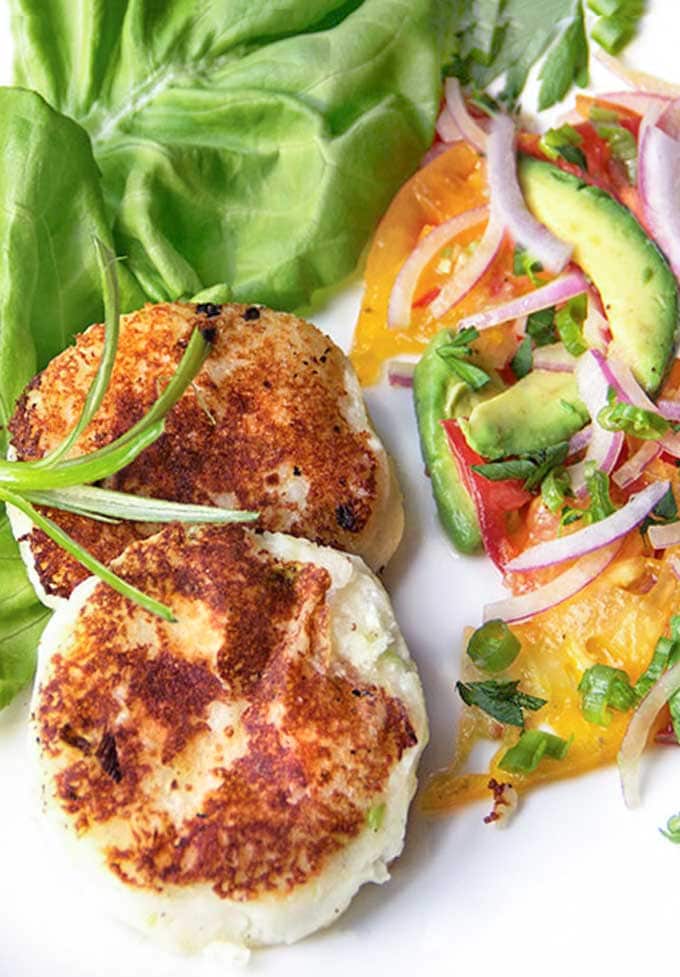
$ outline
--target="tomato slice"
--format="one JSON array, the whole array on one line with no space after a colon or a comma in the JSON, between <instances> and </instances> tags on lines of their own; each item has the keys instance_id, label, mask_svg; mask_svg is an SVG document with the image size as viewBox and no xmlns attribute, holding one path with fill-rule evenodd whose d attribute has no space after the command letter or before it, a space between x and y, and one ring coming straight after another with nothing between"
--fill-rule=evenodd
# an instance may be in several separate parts
<instances>
[{"instance_id":1,"label":"tomato slice","mask_svg":"<svg viewBox=\"0 0 680 977\"><path fill-rule=\"evenodd\" d=\"M471 466L485 463L485 459L479 455L468 445L457 421L447 419L440 421L444 429L463 484L474 502L485 550L498 568L502 570L505 564L518 553L519 548L512 540L508 520L510 514L515 513L532 499L532 495L524 489L520 480L512 479L493 482L474 472Z\"/></svg>"}]
</instances>

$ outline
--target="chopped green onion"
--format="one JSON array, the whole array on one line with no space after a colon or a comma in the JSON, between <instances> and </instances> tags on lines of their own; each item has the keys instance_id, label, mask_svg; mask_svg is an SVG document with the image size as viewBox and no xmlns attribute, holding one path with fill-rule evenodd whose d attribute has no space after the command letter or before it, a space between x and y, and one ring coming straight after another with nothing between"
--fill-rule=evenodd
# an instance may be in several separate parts
<instances>
[{"instance_id":1,"label":"chopped green onion","mask_svg":"<svg viewBox=\"0 0 680 977\"><path fill-rule=\"evenodd\" d=\"M581 707L584 717L588 722L606 727L611 723L610 709L624 712L629 710L637 701L635 690L631 687L629 678L625 671L601 664L597 664L584 672L578 687L582 697Z\"/></svg>"},{"instance_id":2,"label":"chopped green onion","mask_svg":"<svg viewBox=\"0 0 680 977\"><path fill-rule=\"evenodd\" d=\"M123 580L86 550L49 518L43 515L21 496L0 487L0 500L12 505L22 512L52 540L100 579L121 595L133 601L146 610L168 622L175 622L175 616L168 606L150 597Z\"/></svg>"},{"instance_id":3,"label":"chopped green onion","mask_svg":"<svg viewBox=\"0 0 680 977\"><path fill-rule=\"evenodd\" d=\"M666 829L659 828L660 833L666 838L674 844L680 844L680 814L676 814L668 818L666 825Z\"/></svg>"},{"instance_id":4,"label":"chopped green onion","mask_svg":"<svg viewBox=\"0 0 680 977\"><path fill-rule=\"evenodd\" d=\"M488 621L474 632L467 645L467 653L472 661L480 670L492 673L504 671L513 663L521 649L521 644L505 622L499 619Z\"/></svg>"},{"instance_id":5,"label":"chopped green onion","mask_svg":"<svg viewBox=\"0 0 680 977\"><path fill-rule=\"evenodd\" d=\"M559 466L550 471L543 480L541 484L541 493L542 501L550 511L556 514L560 511L565 503L566 498L572 496L570 475L563 467Z\"/></svg>"},{"instance_id":6,"label":"chopped green onion","mask_svg":"<svg viewBox=\"0 0 680 977\"><path fill-rule=\"evenodd\" d=\"M558 311L555 317L555 324L559 335L565 347L570 354L577 357L583 354L588 348L583 335L583 326L587 313L587 296L583 294L573 298L562 308Z\"/></svg>"},{"instance_id":7,"label":"chopped green onion","mask_svg":"<svg viewBox=\"0 0 680 977\"><path fill-rule=\"evenodd\" d=\"M597 421L600 426L610 431L623 431L642 440L656 440L668 433L671 427L670 423L659 414L640 407L613 399L608 405L600 410L597 417Z\"/></svg>"},{"instance_id":8,"label":"chopped green onion","mask_svg":"<svg viewBox=\"0 0 680 977\"><path fill-rule=\"evenodd\" d=\"M560 127L547 130L539 140L539 147L549 159L554 160L560 157L584 170L587 169L586 159L580 147L583 140L579 132L570 125L566 124Z\"/></svg>"},{"instance_id":9,"label":"chopped green onion","mask_svg":"<svg viewBox=\"0 0 680 977\"><path fill-rule=\"evenodd\" d=\"M538 766L544 756L554 759L561 760L565 758L573 738L566 740L542 730L525 730L515 745L506 751L499 764L500 769L511 773L524 774L533 772Z\"/></svg>"},{"instance_id":10,"label":"chopped green onion","mask_svg":"<svg viewBox=\"0 0 680 977\"><path fill-rule=\"evenodd\" d=\"M535 711L547 704L547 700L529 695L519 690L519 681L505 681L489 680L489 681L465 683L457 681L456 690L466 705L478 708L502 724L524 727L524 719L523 708Z\"/></svg>"}]
</instances>

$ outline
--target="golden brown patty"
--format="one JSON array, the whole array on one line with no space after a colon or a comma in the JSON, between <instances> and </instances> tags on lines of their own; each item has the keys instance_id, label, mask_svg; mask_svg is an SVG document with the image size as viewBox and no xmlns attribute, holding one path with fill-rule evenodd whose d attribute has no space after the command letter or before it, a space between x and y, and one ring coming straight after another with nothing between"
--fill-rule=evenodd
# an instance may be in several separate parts
<instances>
[{"instance_id":1,"label":"golden brown patty","mask_svg":"<svg viewBox=\"0 0 680 977\"><path fill-rule=\"evenodd\" d=\"M403 520L399 491L385 453L368 422L357 381L342 351L314 326L291 315L245 305L206 306L178 303L147 307L122 319L120 341L112 382L98 414L77 445L76 455L104 446L125 431L149 409L177 365L194 327L210 325L216 329L215 348L192 386L168 416L164 435L133 463L106 483L111 488L177 501L260 510L260 528L287 532L362 555L374 569L387 562L399 541ZM104 328L98 324L90 328L33 380L20 400L10 425L13 450L21 460L37 459L59 443L77 419L102 350ZM106 526L71 514L49 512L61 526L106 563L132 542L156 529L127 523ZM40 530L30 532L31 556L46 594L65 598L88 573L47 539Z\"/></svg>"},{"instance_id":2,"label":"golden brown patty","mask_svg":"<svg viewBox=\"0 0 680 977\"><path fill-rule=\"evenodd\" d=\"M415 761L427 737L422 693L382 588L356 559L285 536L257 535L236 527L173 527L131 547L113 564L123 578L174 607L177 624L160 621L93 579L84 584L51 622L42 645L33 717L40 745L45 801L69 831L91 846L125 887L167 897L180 891L209 895L208 916L219 899L241 904L266 902L273 919L252 916L249 943L278 941L279 915L296 892L313 903L327 893L326 922L373 868L398 853L414 779ZM322 878L331 867L345 877L339 896ZM367 814L378 801L385 805L384 824L367 826ZM322 924L311 914L302 929Z\"/></svg>"}]
</instances>

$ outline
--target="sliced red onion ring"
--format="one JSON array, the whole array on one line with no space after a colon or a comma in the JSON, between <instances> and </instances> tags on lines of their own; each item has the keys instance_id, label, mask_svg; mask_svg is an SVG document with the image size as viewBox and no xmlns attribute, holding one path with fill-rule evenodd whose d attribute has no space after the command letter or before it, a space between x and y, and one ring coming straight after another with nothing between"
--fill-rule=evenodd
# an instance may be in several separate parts
<instances>
[{"instance_id":1,"label":"sliced red onion ring","mask_svg":"<svg viewBox=\"0 0 680 977\"><path fill-rule=\"evenodd\" d=\"M463 136L450 111L445 104L439 116L436 125L436 131L440 138L446 143L451 143L462 140Z\"/></svg>"},{"instance_id":2,"label":"sliced red onion ring","mask_svg":"<svg viewBox=\"0 0 680 977\"><path fill-rule=\"evenodd\" d=\"M594 46L593 55L599 61L609 70L632 88L642 92L659 94L672 97L680 95L680 86L661 79L653 75L628 67L618 58L610 55L601 48Z\"/></svg>"},{"instance_id":3,"label":"sliced red onion ring","mask_svg":"<svg viewBox=\"0 0 680 977\"><path fill-rule=\"evenodd\" d=\"M646 221L657 243L668 259L676 276L680 276L680 208L674 206L680 181L680 143L661 129L659 123L667 104L663 102L650 108L644 117L640 128L639 143L638 187Z\"/></svg>"},{"instance_id":4,"label":"sliced red onion ring","mask_svg":"<svg viewBox=\"0 0 680 977\"><path fill-rule=\"evenodd\" d=\"M446 281L437 296L430 305L430 311L435 318L439 318L464 298L484 274L496 256L501 246L505 232L502 224L491 210L484 234L477 247L467 262Z\"/></svg>"},{"instance_id":5,"label":"sliced red onion ring","mask_svg":"<svg viewBox=\"0 0 680 977\"><path fill-rule=\"evenodd\" d=\"M680 557L674 554L675 555L670 556L668 561L671 567L671 569L676 579L680 580Z\"/></svg>"},{"instance_id":6,"label":"sliced red onion ring","mask_svg":"<svg viewBox=\"0 0 680 977\"><path fill-rule=\"evenodd\" d=\"M624 799L628 807L633 808L640 804L639 774L639 765L651 730L660 711L667 702L680 688L680 661L664 673L642 701L633 715L626 732L618 756L618 762Z\"/></svg>"},{"instance_id":7,"label":"sliced red onion ring","mask_svg":"<svg viewBox=\"0 0 680 977\"><path fill-rule=\"evenodd\" d=\"M593 422L591 438L585 458L567 469L570 476L572 489L578 497L586 492L586 478L587 466L592 462L599 469L608 474L613 471L624 443L623 432L610 432L601 427L597 421L598 414L606 406L609 387L609 380L602 366L603 357L593 350L588 350L579 358L576 370L576 377L580 397L588 410Z\"/></svg>"},{"instance_id":8,"label":"sliced red onion ring","mask_svg":"<svg viewBox=\"0 0 680 977\"><path fill-rule=\"evenodd\" d=\"M545 370L551 372L574 372L578 361L576 357L569 353L562 342L539 347L533 352L533 365L534 369Z\"/></svg>"},{"instance_id":9,"label":"sliced red onion ring","mask_svg":"<svg viewBox=\"0 0 680 977\"><path fill-rule=\"evenodd\" d=\"M547 584L533 591L514 597L488 604L483 608L484 621L500 619L510 623L526 620L554 607L578 593L601 573L605 570L620 549L620 543L615 544L585 556L569 569Z\"/></svg>"},{"instance_id":10,"label":"sliced red onion ring","mask_svg":"<svg viewBox=\"0 0 680 977\"><path fill-rule=\"evenodd\" d=\"M676 458L680 458L680 434L675 433L671 433L663 436L658 442L661 446L664 452L665 452Z\"/></svg>"},{"instance_id":11,"label":"sliced red onion ring","mask_svg":"<svg viewBox=\"0 0 680 977\"><path fill-rule=\"evenodd\" d=\"M599 93L595 96L597 101L604 101L621 106L643 116L652 108L662 105L668 105L672 97L656 93L639 91L624 91L620 92Z\"/></svg>"},{"instance_id":12,"label":"sliced red onion ring","mask_svg":"<svg viewBox=\"0 0 680 977\"><path fill-rule=\"evenodd\" d=\"M483 128L472 118L467 109L458 80L450 76L445 83L446 106L453 122L464 139L475 149L482 154L486 151L488 137Z\"/></svg>"},{"instance_id":13,"label":"sliced red onion ring","mask_svg":"<svg viewBox=\"0 0 680 977\"><path fill-rule=\"evenodd\" d=\"M528 209L518 182L515 146L515 128L513 120L506 115L498 114L492 120L487 149L487 169L492 207L514 240L528 250L529 254L543 265L549 271L556 273L562 270L569 260L572 249L553 235L545 226L538 222Z\"/></svg>"},{"instance_id":14,"label":"sliced red onion ring","mask_svg":"<svg viewBox=\"0 0 680 977\"><path fill-rule=\"evenodd\" d=\"M635 482L641 475L647 466L661 454L661 447L657 441L646 441L621 467L614 472L612 479L619 488L624 489Z\"/></svg>"},{"instance_id":15,"label":"sliced red onion ring","mask_svg":"<svg viewBox=\"0 0 680 977\"><path fill-rule=\"evenodd\" d=\"M390 359L387 365L387 375L389 385L393 387L411 388L413 385L413 379L416 363L397 359Z\"/></svg>"},{"instance_id":16,"label":"sliced red onion ring","mask_svg":"<svg viewBox=\"0 0 680 977\"><path fill-rule=\"evenodd\" d=\"M647 535L650 543L654 549L663 549L680 544L680 521L663 525L653 525L648 528Z\"/></svg>"},{"instance_id":17,"label":"sliced red onion ring","mask_svg":"<svg viewBox=\"0 0 680 977\"><path fill-rule=\"evenodd\" d=\"M666 419L673 422L680 422L680 400L661 399L657 402L656 406L660 414Z\"/></svg>"},{"instance_id":18,"label":"sliced red onion ring","mask_svg":"<svg viewBox=\"0 0 680 977\"><path fill-rule=\"evenodd\" d=\"M569 442L568 457L576 454L588 446L593 434L593 427L591 423L574 434Z\"/></svg>"},{"instance_id":19,"label":"sliced red onion ring","mask_svg":"<svg viewBox=\"0 0 680 977\"><path fill-rule=\"evenodd\" d=\"M669 481L660 481L650 485L640 492L632 496L625 505L610 516L568 535L534 545L506 564L505 570L509 572L530 571L557 564L571 559L575 559L613 543L639 525L665 495L670 485Z\"/></svg>"},{"instance_id":20,"label":"sliced red onion ring","mask_svg":"<svg viewBox=\"0 0 680 977\"><path fill-rule=\"evenodd\" d=\"M597 303L593 298L592 291L589 290L588 305L587 315L583 325L583 333L584 339L590 348L605 350L607 346L607 339L609 332L609 325L607 319L597 307Z\"/></svg>"},{"instance_id":21,"label":"sliced red onion ring","mask_svg":"<svg viewBox=\"0 0 680 977\"><path fill-rule=\"evenodd\" d=\"M411 320L412 306L415 290L421 274L435 255L460 233L484 221L488 216L488 207L483 206L465 212L454 217L437 226L420 240L403 265L393 285L389 300L387 321L390 328L407 328ZM462 280L467 265L454 278Z\"/></svg>"},{"instance_id":22,"label":"sliced red onion ring","mask_svg":"<svg viewBox=\"0 0 680 977\"><path fill-rule=\"evenodd\" d=\"M658 408L638 383L629 367L614 355L610 355L606 357L598 350L591 350L592 354L597 360L610 386L614 388L619 400L658 414Z\"/></svg>"},{"instance_id":23,"label":"sliced red onion ring","mask_svg":"<svg viewBox=\"0 0 680 977\"><path fill-rule=\"evenodd\" d=\"M587 291L588 284L581 271L572 271L520 297L488 309L483 312L466 317L459 322L458 328L474 327L480 330L501 324L510 320L552 307Z\"/></svg>"}]
</instances>

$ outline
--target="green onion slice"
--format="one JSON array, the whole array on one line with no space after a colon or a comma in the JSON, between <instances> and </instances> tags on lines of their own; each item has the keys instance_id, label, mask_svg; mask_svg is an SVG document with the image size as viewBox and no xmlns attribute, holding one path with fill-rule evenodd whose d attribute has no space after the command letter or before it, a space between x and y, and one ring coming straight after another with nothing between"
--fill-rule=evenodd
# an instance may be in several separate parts
<instances>
[{"instance_id":1,"label":"green onion slice","mask_svg":"<svg viewBox=\"0 0 680 977\"><path fill-rule=\"evenodd\" d=\"M581 706L584 717L588 722L607 727L611 721L611 709L624 712L629 710L637 701L637 694L630 684L629 678L625 671L601 664L597 664L584 672L578 688L582 696Z\"/></svg>"},{"instance_id":2,"label":"green onion slice","mask_svg":"<svg viewBox=\"0 0 680 977\"><path fill-rule=\"evenodd\" d=\"M520 642L503 620L498 619L487 622L475 631L468 642L467 653L471 660L480 670L492 673L502 672L512 664L521 650Z\"/></svg>"},{"instance_id":3,"label":"green onion slice","mask_svg":"<svg viewBox=\"0 0 680 977\"><path fill-rule=\"evenodd\" d=\"M525 774L533 772L538 766L544 756L558 760L564 759L574 737L566 740L542 730L525 730L521 735L517 743L506 752L499 763L499 768L511 773Z\"/></svg>"}]
</instances>

